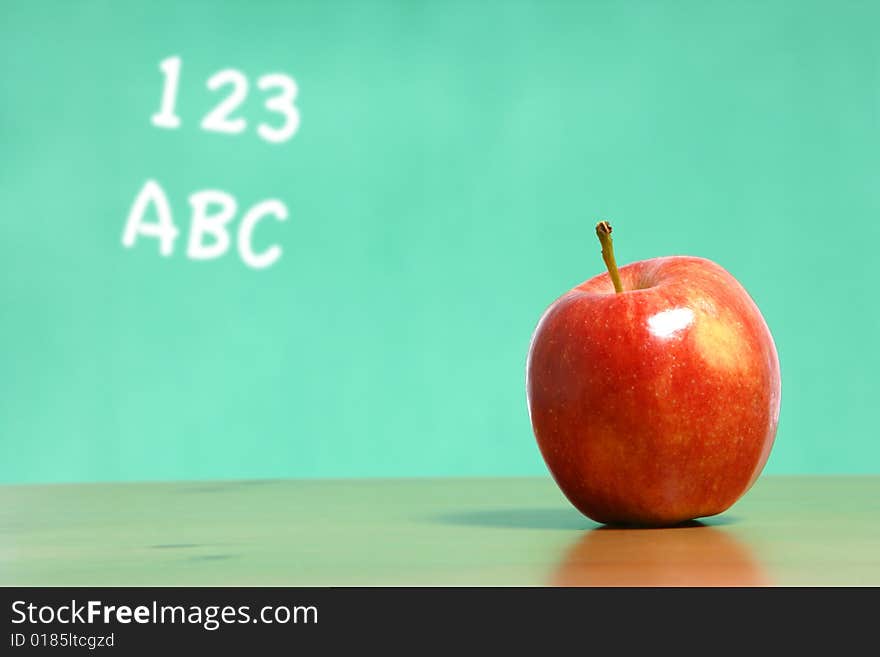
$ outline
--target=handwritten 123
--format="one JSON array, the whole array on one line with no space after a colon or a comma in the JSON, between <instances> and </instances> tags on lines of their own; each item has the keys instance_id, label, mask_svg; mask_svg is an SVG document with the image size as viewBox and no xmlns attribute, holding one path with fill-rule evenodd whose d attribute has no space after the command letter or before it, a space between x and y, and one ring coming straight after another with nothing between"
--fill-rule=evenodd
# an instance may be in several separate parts
<instances>
[{"instance_id":1,"label":"handwritten 123","mask_svg":"<svg viewBox=\"0 0 880 657\"><path fill-rule=\"evenodd\" d=\"M207 260L221 257L228 251L232 241L228 227L238 211L238 204L232 195L215 188L195 191L188 198L191 211L186 253L191 260ZM129 211L122 237L122 245L131 249L140 237L156 238L159 243L159 251L162 256L172 256L179 231L174 222L168 198L158 181L149 178L139 191ZM258 78L257 87L264 96L264 107L279 118L273 123L258 123L255 134L267 142L276 144L286 142L296 134L300 125L300 114L295 104L298 92L296 81L284 73L268 73ZM213 74L205 83L211 92L229 87L230 91L218 104L203 117L200 126L204 131L237 135L247 129L247 121L244 117L231 118L248 94L248 78L236 69L224 69ZM281 257L281 248L276 243L258 253L253 250L252 239L255 229L263 219L270 217L283 222L289 216L285 204L277 199L266 199L243 212L236 235L237 250L241 259L247 266L257 269L269 267ZM152 115L151 123L158 128L174 130L180 127L181 119L176 113L176 102L182 64L181 57L174 56L164 59L159 66L164 82L159 111ZM155 215L156 221L146 221L147 214Z\"/></svg>"}]
</instances>

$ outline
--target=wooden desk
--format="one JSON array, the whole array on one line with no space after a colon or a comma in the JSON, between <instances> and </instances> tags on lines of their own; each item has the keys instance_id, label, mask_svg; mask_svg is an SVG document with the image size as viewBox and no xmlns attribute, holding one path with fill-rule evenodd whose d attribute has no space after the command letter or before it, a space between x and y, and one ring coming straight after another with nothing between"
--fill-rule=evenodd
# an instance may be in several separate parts
<instances>
[{"instance_id":1,"label":"wooden desk","mask_svg":"<svg viewBox=\"0 0 880 657\"><path fill-rule=\"evenodd\" d=\"M0 486L0 585L652 585L880 585L880 477L767 477L725 514L704 521L705 525L655 530L600 529L567 504L550 478L296 481L253 481L17 486Z\"/></svg>"}]
</instances>

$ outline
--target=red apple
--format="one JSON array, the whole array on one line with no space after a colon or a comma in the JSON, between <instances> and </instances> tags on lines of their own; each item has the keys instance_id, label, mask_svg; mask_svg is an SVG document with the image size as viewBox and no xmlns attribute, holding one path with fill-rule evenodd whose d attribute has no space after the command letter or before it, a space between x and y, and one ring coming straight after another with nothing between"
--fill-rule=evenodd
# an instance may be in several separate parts
<instances>
[{"instance_id":1,"label":"red apple","mask_svg":"<svg viewBox=\"0 0 880 657\"><path fill-rule=\"evenodd\" d=\"M724 512L742 496L757 479L769 456L778 424L781 387L779 363L773 338L755 302L729 272L707 259L682 256L663 257L632 263L617 270L611 248L610 225L602 221L597 228L609 271L580 284L556 300L543 314L532 337L527 364L527 399L533 431L546 464L563 493L585 516L605 524L669 525Z\"/></svg>"}]
</instances>

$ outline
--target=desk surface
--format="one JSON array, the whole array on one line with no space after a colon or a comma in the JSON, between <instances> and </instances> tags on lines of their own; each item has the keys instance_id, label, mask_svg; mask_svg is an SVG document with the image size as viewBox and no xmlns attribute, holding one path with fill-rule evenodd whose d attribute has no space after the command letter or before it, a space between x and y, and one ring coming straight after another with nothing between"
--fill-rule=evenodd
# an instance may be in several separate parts
<instances>
[{"instance_id":1,"label":"desk surface","mask_svg":"<svg viewBox=\"0 0 880 657\"><path fill-rule=\"evenodd\" d=\"M704 520L702 525L642 530L601 528L572 509L550 479L426 479L422 480L252 481L22 486L0 486L0 585L288 585L293 586L370 585L880 585L880 477L767 477L725 514Z\"/></svg>"}]
</instances>

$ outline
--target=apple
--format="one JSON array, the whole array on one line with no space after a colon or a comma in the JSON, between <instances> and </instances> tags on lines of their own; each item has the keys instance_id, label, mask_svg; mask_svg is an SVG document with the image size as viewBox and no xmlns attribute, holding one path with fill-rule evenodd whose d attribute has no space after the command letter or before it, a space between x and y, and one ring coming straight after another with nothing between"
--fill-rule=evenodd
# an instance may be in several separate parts
<instances>
[{"instance_id":1,"label":"apple","mask_svg":"<svg viewBox=\"0 0 880 657\"><path fill-rule=\"evenodd\" d=\"M781 394L780 370L775 343L761 312L741 284L720 265L703 258L684 256L658 257L616 268L609 222L600 222L596 229L608 271L578 285L554 301L540 319L530 342L526 371L527 404L533 431L545 463L562 492L580 512L599 523L665 526L724 512L754 484L768 459L777 431Z\"/></svg>"}]
</instances>

